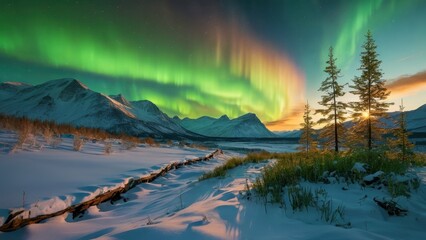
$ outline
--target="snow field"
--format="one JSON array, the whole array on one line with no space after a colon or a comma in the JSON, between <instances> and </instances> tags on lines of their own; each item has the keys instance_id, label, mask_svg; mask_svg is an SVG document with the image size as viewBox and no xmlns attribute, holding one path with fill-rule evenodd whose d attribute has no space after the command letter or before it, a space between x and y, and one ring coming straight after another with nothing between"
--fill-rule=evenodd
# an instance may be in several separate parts
<instances>
[{"instance_id":1,"label":"snow field","mask_svg":"<svg viewBox=\"0 0 426 240\"><path fill-rule=\"evenodd\" d=\"M113 152L108 155L104 155L104 143L86 142L81 152L72 151L72 138L63 138L63 142L56 148L46 146L41 149L35 149L28 146L11 154L10 150L16 141L15 133L7 133L3 132L0 136L0 175L4 180L0 182L0 223L2 224L9 213L9 209L20 209L24 207L31 210L31 216L49 213L63 209L68 206L91 199L99 194L123 185L131 178L144 176L158 170L163 166L175 161L182 161L207 155L212 151L195 149L164 146L160 147L152 147L143 145L131 150L121 150L117 143L113 144ZM39 144L43 145L43 139L38 139Z\"/></svg>"},{"instance_id":2,"label":"snow field","mask_svg":"<svg viewBox=\"0 0 426 240\"><path fill-rule=\"evenodd\" d=\"M349 229L337 227L322 220L320 212L313 208L303 211L293 211L288 204L284 207L277 204L266 203L255 195L248 199L246 193L246 183L252 184L263 167L272 161L240 166L229 171L226 177L197 181L201 175L222 163L224 159L216 159L184 167L171 172L151 183L139 185L122 195L126 199L113 203L107 202L92 207L80 218L72 219L72 214L65 214L11 233L0 233L0 239L175 239L422 239L426 232L426 168L415 169L422 180L420 187L412 193L410 198L400 197L393 199L402 207L408 210L407 216L400 217L390 216L374 202L373 198L381 199L390 197L385 188L379 189L344 183L325 184L302 182L299 186L311 189L324 189L335 208L341 204L344 208L344 219L351 224ZM28 196L27 206L35 202L29 199L32 195L42 191L46 200L38 205L58 207L93 196L94 192L116 185L135 175L140 176L159 169L164 165L172 161L203 156L212 151L162 146L158 148L142 146L130 151L120 151L116 144L111 155L103 155L103 144L93 143L84 146L82 152L73 152L71 139L66 139L58 149L46 148L40 151L21 150L13 154L2 152L0 156L1 176L6 176L14 181L2 181L0 190L6 190L5 186L20 184L36 190ZM7 204L19 207L22 197L20 189L13 199L1 198L0 214L6 215ZM0 142L5 147L11 136L1 135ZM58 182L51 183L51 172L57 172ZM8 191L12 196L14 191L11 187ZM12 173L11 169L16 169L16 176ZM65 190L56 184L65 185ZM361 168L360 164L356 164L355 168ZM20 174L18 168L24 168ZM39 186L47 183L46 187ZM254 148L255 144L248 146Z\"/></svg>"}]
</instances>

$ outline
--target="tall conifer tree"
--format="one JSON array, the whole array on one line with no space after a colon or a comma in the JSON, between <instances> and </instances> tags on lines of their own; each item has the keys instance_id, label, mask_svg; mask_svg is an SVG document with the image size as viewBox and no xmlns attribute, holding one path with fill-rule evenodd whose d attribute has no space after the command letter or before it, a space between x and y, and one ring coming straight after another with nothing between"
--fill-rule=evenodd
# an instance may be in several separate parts
<instances>
[{"instance_id":1,"label":"tall conifer tree","mask_svg":"<svg viewBox=\"0 0 426 240\"><path fill-rule=\"evenodd\" d=\"M377 47L370 31L368 31L366 35L366 40L363 46L363 50L361 54L361 65L359 69L361 72L361 76L354 79L351 93L359 97L359 101L350 103L354 111L352 115L355 121L355 126L353 129L357 137L362 136L365 140L365 144L370 151L373 147L373 142L381 139L381 136L385 131L383 123L378 120L381 118L387 116L387 111L391 103L385 102L390 93L385 86L385 82L382 78L383 73L380 67L381 62L378 58Z\"/></svg>"},{"instance_id":2,"label":"tall conifer tree","mask_svg":"<svg viewBox=\"0 0 426 240\"><path fill-rule=\"evenodd\" d=\"M336 59L333 55L333 48L330 46L329 51L328 60L326 61L327 65L324 71L328 74L327 78L323 81L319 90L325 93L322 97L321 101L317 102L325 108L316 110L316 113L320 113L323 117L318 120L318 124L325 124L320 136L324 143L324 148L334 148L335 153L339 151L339 144L343 135L343 124L345 117L347 104L338 100L338 99L346 94L343 90L343 85L341 85L337 82L340 72L336 65Z\"/></svg>"}]
</instances>

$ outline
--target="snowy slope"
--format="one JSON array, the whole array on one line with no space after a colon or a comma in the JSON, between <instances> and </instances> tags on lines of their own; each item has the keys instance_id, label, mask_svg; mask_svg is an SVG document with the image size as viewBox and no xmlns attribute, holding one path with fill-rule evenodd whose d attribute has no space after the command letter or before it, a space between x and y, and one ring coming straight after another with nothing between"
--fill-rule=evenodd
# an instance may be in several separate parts
<instances>
[{"instance_id":1,"label":"snowy slope","mask_svg":"<svg viewBox=\"0 0 426 240\"><path fill-rule=\"evenodd\" d=\"M201 133L207 126L211 126L214 122L218 120L214 118L206 116L204 116L197 119L183 118L185 119L179 120L181 119L178 120L177 121L175 116L174 121L175 121L182 126L187 129L189 129L194 132Z\"/></svg>"},{"instance_id":2,"label":"snowy slope","mask_svg":"<svg viewBox=\"0 0 426 240\"><path fill-rule=\"evenodd\" d=\"M91 91L82 83L74 79L59 79L23 89L18 91L15 95L1 103L0 104L0 111L3 113L18 116L26 116L33 119L49 120L53 120L59 123L72 123L79 125L90 127L95 127L102 126L106 128L112 127L116 124L121 123L122 119L129 118L134 118L134 115L127 111L126 107L104 95Z\"/></svg>"},{"instance_id":3,"label":"snowy slope","mask_svg":"<svg viewBox=\"0 0 426 240\"><path fill-rule=\"evenodd\" d=\"M237 118L231 120L225 115L217 119L209 117L201 117L197 119L193 119L185 118L181 120L174 118L175 121L179 122L180 125L189 130L196 133L207 136L212 137L229 137L236 138L240 137L251 138L276 137L276 135L269 131L260 121L254 113L249 113L244 115Z\"/></svg>"},{"instance_id":4,"label":"snowy slope","mask_svg":"<svg viewBox=\"0 0 426 240\"><path fill-rule=\"evenodd\" d=\"M407 128L410 132L426 132L426 103L418 108L410 111L405 112L406 116L406 120ZM399 111L397 112L393 112L389 113L389 115L390 119L385 119L381 120L386 124L387 127L393 127L395 126L395 122L397 122L400 117L400 113Z\"/></svg>"},{"instance_id":5,"label":"snowy slope","mask_svg":"<svg viewBox=\"0 0 426 240\"><path fill-rule=\"evenodd\" d=\"M192 135L192 133L188 133L188 131L177 124L166 114L161 111L155 104L150 101L146 100L134 101L128 101L125 97L120 94L116 95L111 95L110 97L120 103L127 107L128 111L132 113L136 118L155 126L158 129L165 133L172 134L177 134L175 133L186 135Z\"/></svg>"},{"instance_id":6,"label":"snowy slope","mask_svg":"<svg viewBox=\"0 0 426 240\"><path fill-rule=\"evenodd\" d=\"M132 112L136 117L140 119L144 119L144 121L151 122L159 125L157 127L167 127L162 131L166 131L166 128L179 133L186 133L186 130L181 127L174 122L164 113L153 103L147 100L143 100L139 101L131 101Z\"/></svg>"},{"instance_id":7,"label":"snowy slope","mask_svg":"<svg viewBox=\"0 0 426 240\"><path fill-rule=\"evenodd\" d=\"M18 92L18 91L31 86L27 84L18 82L3 82L5 83L0 83L0 100L3 100L13 96L14 95Z\"/></svg>"},{"instance_id":8,"label":"snowy slope","mask_svg":"<svg viewBox=\"0 0 426 240\"><path fill-rule=\"evenodd\" d=\"M60 123L68 123L79 126L100 128L115 132L123 132L134 135L141 136L162 136L181 135L186 136L195 135L174 123L152 103L142 101L142 105L138 102L130 103L121 95L110 97L100 93L93 91L76 79L67 78L49 81L39 85L33 86L25 86L17 84L13 85L5 83L2 85L4 90L0 91L1 98L0 109L0 113L17 116L25 116L33 119L50 120ZM163 119L161 123L155 119ZM151 111L151 109L156 109L156 111Z\"/></svg>"},{"instance_id":9,"label":"snowy slope","mask_svg":"<svg viewBox=\"0 0 426 240\"><path fill-rule=\"evenodd\" d=\"M22 195L25 190L25 203L29 204L59 196L64 199L69 195L73 196L73 203L77 203L88 197L99 188L113 186L133 177L146 175L173 161L181 161L203 156L213 151L187 148L181 148L168 146L152 147L145 145L140 145L131 150L123 150L117 141L112 144L113 152L109 155L104 154L104 145L101 141L94 143L90 141L86 142L80 152L73 151L73 138L62 138L61 144L54 148L44 143L44 138L38 138L38 142L46 146L40 150L27 147L14 153L8 153L17 140L16 133L0 131L0 180L0 190L1 194L0 201L0 210L18 207L22 206Z\"/></svg>"},{"instance_id":10,"label":"snowy slope","mask_svg":"<svg viewBox=\"0 0 426 240\"><path fill-rule=\"evenodd\" d=\"M407 118L406 118L408 129L413 132L426 132L426 104L423 105L416 109L411 111L407 111L406 114Z\"/></svg>"}]
</instances>

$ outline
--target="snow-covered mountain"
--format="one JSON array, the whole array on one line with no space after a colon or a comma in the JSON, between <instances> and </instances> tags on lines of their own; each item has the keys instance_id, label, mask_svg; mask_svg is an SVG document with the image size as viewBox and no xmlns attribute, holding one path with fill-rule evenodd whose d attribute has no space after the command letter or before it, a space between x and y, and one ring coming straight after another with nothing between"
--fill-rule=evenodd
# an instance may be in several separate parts
<instances>
[{"instance_id":1,"label":"snow-covered mountain","mask_svg":"<svg viewBox=\"0 0 426 240\"><path fill-rule=\"evenodd\" d=\"M0 101L1 101L16 94L18 91L28 87L31 87L31 85L23 83L17 82L3 82L5 83L0 83Z\"/></svg>"},{"instance_id":2,"label":"snow-covered mountain","mask_svg":"<svg viewBox=\"0 0 426 240\"><path fill-rule=\"evenodd\" d=\"M183 127L193 132L203 135L211 137L244 138L257 138L276 137L276 135L269 131L260 121L255 114L249 113L234 119L229 119L228 116L224 115L217 119L215 118L204 116L197 119L184 118L182 120L176 117L173 118L174 121L178 123Z\"/></svg>"},{"instance_id":3,"label":"snow-covered mountain","mask_svg":"<svg viewBox=\"0 0 426 240\"><path fill-rule=\"evenodd\" d=\"M284 131L275 132L273 133L280 137L287 138L300 138L301 134L301 130L300 130L296 129L298 130L294 130Z\"/></svg>"},{"instance_id":4,"label":"snow-covered mountain","mask_svg":"<svg viewBox=\"0 0 426 240\"><path fill-rule=\"evenodd\" d=\"M183 128L179 125L174 122L168 115L162 112L155 104L150 101L146 100L134 101L129 101L120 94L118 95L111 95L110 97L120 103L127 107L129 112L131 112L136 118L156 125L156 128L163 132L170 134L174 132L178 133L182 134L186 134L193 135L193 133L190 133ZM170 132L171 129L173 132Z\"/></svg>"},{"instance_id":5,"label":"snow-covered mountain","mask_svg":"<svg viewBox=\"0 0 426 240\"><path fill-rule=\"evenodd\" d=\"M406 120L407 128L410 132L416 133L414 132L421 132L425 133L426 131L426 103L418 108L410 111L405 111L406 116ZM400 114L400 112L392 112L394 113L390 113L391 118L395 121L399 118Z\"/></svg>"},{"instance_id":6,"label":"snow-covered mountain","mask_svg":"<svg viewBox=\"0 0 426 240\"><path fill-rule=\"evenodd\" d=\"M60 123L69 123L77 126L81 126L99 128L114 132L124 132L132 135L141 136L167 137L176 136L198 136L175 123L165 114L158 109L152 102L144 101L129 102L121 95L109 96L93 91L76 79L67 78L49 81L39 85L33 86L17 83L2 83L0 86L0 113L17 116L25 116L32 119L50 120Z\"/></svg>"}]
</instances>

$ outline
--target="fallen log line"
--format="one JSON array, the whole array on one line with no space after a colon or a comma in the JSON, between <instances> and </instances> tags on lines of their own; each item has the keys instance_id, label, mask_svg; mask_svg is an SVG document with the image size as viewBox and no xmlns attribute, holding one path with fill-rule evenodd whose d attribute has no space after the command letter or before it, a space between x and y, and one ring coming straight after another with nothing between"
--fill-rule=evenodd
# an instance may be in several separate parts
<instances>
[{"instance_id":1,"label":"fallen log line","mask_svg":"<svg viewBox=\"0 0 426 240\"><path fill-rule=\"evenodd\" d=\"M139 178L132 178L124 185L100 194L92 199L76 204L70 206L62 210L52 213L40 215L33 217L25 218L21 215L25 210L18 211L9 215L4 224L0 227L0 231L5 232L12 232L30 224L38 223L44 220L61 215L65 213L72 213L74 218L81 214L90 207L108 201L115 201L121 199L121 194L126 192L138 185L142 183L148 183L153 181L159 177L164 175L172 170L180 168L186 165L190 165L197 162L204 161L208 161L218 154L223 154L222 150L218 149L213 152L203 157L177 162L170 163L156 172L151 173L147 176L143 176Z\"/></svg>"}]
</instances>

